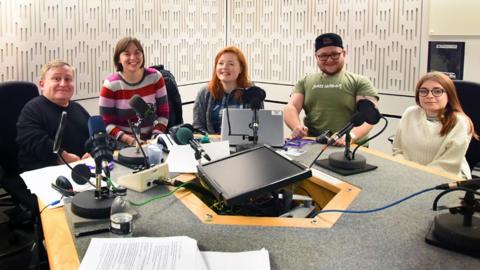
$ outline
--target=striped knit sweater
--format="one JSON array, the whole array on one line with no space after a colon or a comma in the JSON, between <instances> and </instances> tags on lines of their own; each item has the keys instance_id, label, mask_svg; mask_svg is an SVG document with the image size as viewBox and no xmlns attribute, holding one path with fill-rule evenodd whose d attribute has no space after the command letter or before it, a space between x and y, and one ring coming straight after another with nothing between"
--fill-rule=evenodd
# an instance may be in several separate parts
<instances>
[{"instance_id":1,"label":"striped knit sweater","mask_svg":"<svg viewBox=\"0 0 480 270\"><path fill-rule=\"evenodd\" d=\"M117 72L108 76L105 80L101 89L99 98L100 114L103 118L108 134L119 140L124 133L132 134L132 130L129 127L128 122L129 118L134 124L138 118L128 102L131 97L135 95L141 96L146 103L150 103L155 105L158 124L154 126L150 123L143 123L141 126L141 138L146 139L150 138L152 134L164 133L168 124L169 108L165 82L161 74L157 70L149 68L145 68L144 75L140 82L133 84L128 83L121 77L121 73Z\"/></svg>"}]
</instances>

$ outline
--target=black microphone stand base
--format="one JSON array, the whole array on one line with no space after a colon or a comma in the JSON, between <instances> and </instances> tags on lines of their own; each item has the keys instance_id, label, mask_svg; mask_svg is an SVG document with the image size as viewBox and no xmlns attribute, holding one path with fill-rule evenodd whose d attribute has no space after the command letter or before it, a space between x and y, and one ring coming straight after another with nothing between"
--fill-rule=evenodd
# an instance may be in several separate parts
<instances>
[{"instance_id":1,"label":"black microphone stand base","mask_svg":"<svg viewBox=\"0 0 480 270\"><path fill-rule=\"evenodd\" d=\"M472 216L472 226L467 226L463 225L464 217L459 214L444 213L436 216L433 221L431 226L425 238L426 243L442 248L479 258L480 258L480 218L476 216Z\"/></svg>"},{"instance_id":2,"label":"black microphone stand base","mask_svg":"<svg viewBox=\"0 0 480 270\"><path fill-rule=\"evenodd\" d=\"M140 150L138 152L136 148L137 147L128 147L120 150L118 156L118 161L121 163L131 165L141 165L145 164L145 159L143 155ZM145 152L147 151L146 147L143 147L143 148Z\"/></svg>"},{"instance_id":3,"label":"black microphone stand base","mask_svg":"<svg viewBox=\"0 0 480 270\"><path fill-rule=\"evenodd\" d=\"M95 190L87 190L79 193L74 196L71 203L71 209L72 213L76 215L84 218L93 219L106 219L110 217L110 211L111 205L115 197L114 196L97 199L95 197Z\"/></svg>"},{"instance_id":4,"label":"black microphone stand base","mask_svg":"<svg viewBox=\"0 0 480 270\"><path fill-rule=\"evenodd\" d=\"M354 160L347 159L344 154L344 152L336 152L329 155L328 159L316 160L315 163L319 166L327 169L339 174L344 175L352 175L373 170L377 168L377 166L371 165L366 163L366 158L360 154L356 154Z\"/></svg>"}]
</instances>

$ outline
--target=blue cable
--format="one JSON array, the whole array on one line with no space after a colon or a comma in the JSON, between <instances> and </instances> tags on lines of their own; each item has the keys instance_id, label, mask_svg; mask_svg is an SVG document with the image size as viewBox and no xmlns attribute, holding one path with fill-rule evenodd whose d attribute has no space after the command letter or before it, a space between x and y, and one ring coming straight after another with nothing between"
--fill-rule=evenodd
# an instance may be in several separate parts
<instances>
[{"instance_id":1,"label":"blue cable","mask_svg":"<svg viewBox=\"0 0 480 270\"><path fill-rule=\"evenodd\" d=\"M359 214L363 214L381 211L396 205L404 201L424 193L435 190L435 188L428 188L415 193L394 202L385 206L377 208L366 210L323 210L319 211L319 215L321 213L335 212L346 213Z\"/></svg>"}]
</instances>

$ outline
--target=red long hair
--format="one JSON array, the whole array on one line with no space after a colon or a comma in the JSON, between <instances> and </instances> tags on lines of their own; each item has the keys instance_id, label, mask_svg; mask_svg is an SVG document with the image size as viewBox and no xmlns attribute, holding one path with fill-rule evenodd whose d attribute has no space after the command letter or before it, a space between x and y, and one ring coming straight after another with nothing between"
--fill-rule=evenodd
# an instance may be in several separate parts
<instances>
[{"instance_id":1,"label":"red long hair","mask_svg":"<svg viewBox=\"0 0 480 270\"><path fill-rule=\"evenodd\" d=\"M418 89L419 90L425 81L434 81L440 84L446 92L448 101L446 106L443 111L439 113L438 117L442 125L440 132L440 136L444 136L450 132L456 124L457 120L456 114L461 114L465 116L469 120L469 124L470 128L469 132L474 138L478 140L478 134L475 132L473 124L469 117L465 114L461 106L454 83L448 76L440 72L429 72L420 78L416 85L415 99L416 103L420 106Z\"/></svg>"},{"instance_id":2,"label":"red long hair","mask_svg":"<svg viewBox=\"0 0 480 270\"><path fill-rule=\"evenodd\" d=\"M222 49L216 55L212 73L211 79L208 84L208 89L210 93L211 93L215 100L218 100L222 98L224 94L224 90L222 85L216 74L216 67L221 56L225 53L232 53L236 55L240 63L241 68L241 72L238 76L237 81L237 87L242 88L246 88L252 86L252 83L249 78L248 73L248 68L246 59L244 55L240 49L234 46L230 46ZM241 91L236 91L235 98L240 99L241 95Z\"/></svg>"}]
</instances>

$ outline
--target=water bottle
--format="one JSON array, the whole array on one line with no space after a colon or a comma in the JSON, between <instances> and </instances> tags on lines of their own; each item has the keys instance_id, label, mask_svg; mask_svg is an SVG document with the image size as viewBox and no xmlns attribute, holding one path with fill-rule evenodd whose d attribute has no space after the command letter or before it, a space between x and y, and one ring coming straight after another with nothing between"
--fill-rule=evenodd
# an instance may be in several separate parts
<instances>
[{"instance_id":1,"label":"water bottle","mask_svg":"<svg viewBox=\"0 0 480 270\"><path fill-rule=\"evenodd\" d=\"M116 191L116 197L112 203L111 207L110 224L110 231L114 236L118 236L127 237L132 236L133 228L133 212L131 208L130 204L126 198L127 189L124 187L119 186Z\"/></svg>"}]
</instances>

